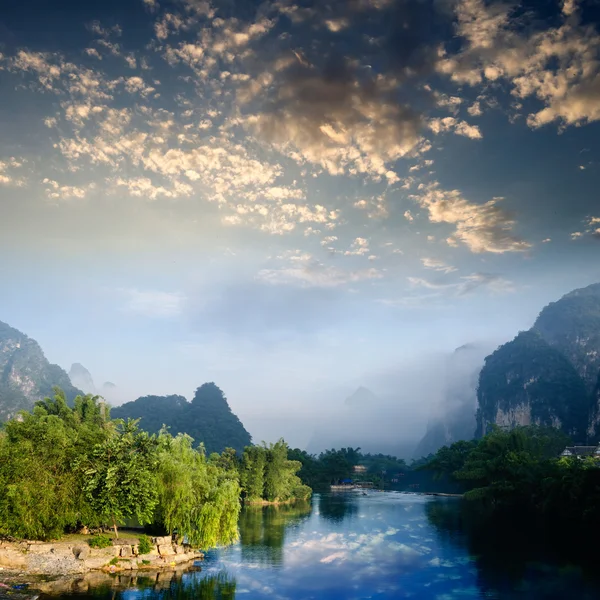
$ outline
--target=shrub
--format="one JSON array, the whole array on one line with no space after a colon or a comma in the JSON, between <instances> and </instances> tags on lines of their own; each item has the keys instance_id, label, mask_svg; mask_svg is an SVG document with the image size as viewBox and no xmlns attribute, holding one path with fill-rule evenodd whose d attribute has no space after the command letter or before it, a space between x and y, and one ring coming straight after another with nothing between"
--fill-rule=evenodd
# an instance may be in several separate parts
<instances>
[{"instance_id":1,"label":"shrub","mask_svg":"<svg viewBox=\"0 0 600 600\"><path fill-rule=\"evenodd\" d=\"M109 561L109 565L117 565L119 561L119 560L116 556Z\"/></svg>"},{"instance_id":2,"label":"shrub","mask_svg":"<svg viewBox=\"0 0 600 600\"><path fill-rule=\"evenodd\" d=\"M109 547L113 545L112 539L109 536L100 534L101 535L96 535L89 539L88 542L89 546L93 548L98 548L100 549Z\"/></svg>"},{"instance_id":3,"label":"shrub","mask_svg":"<svg viewBox=\"0 0 600 600\"><path fill-rule=\"evenodd\" d=\"M147 554L152 550L152 546L150 538L146 535L142 535L139 537L138 550L139 554L144 555L142 554Z\"/></svg>"}]
</instances>

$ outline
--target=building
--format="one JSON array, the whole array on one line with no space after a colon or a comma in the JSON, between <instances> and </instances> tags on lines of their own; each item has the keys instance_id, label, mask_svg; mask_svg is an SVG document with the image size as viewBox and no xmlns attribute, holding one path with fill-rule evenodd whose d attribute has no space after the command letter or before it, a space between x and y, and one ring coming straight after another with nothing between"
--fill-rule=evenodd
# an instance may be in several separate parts
<instances>
[{"instance_id":1,"label":"building","mask_svg":"<svg viewBox=\"0 0 600 600\"><path fill-rule=\"evenodd\" d=\"M566 447L560 455L562 457L576 457L580 458L591 457L598 459L600 459L600 445L596 446L578 446Z\"/></svg>"},{"instance_id":2,"label":"building","mask_svg":"<svg viewBox=\"0 0 600 600\"><path fill-rule=\"evenodd\" d=\"M361 474L366 473L367 469L367 467L363 465L355 465L353 468L354 473L359 473Z\"/></svg>"}]
</instances>

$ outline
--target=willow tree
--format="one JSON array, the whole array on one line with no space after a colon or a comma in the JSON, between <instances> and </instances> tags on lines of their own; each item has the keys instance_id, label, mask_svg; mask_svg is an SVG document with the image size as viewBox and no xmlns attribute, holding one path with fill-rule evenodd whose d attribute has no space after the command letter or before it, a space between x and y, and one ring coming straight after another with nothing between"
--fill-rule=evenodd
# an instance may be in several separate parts
<instances>
[{"instance_id":1,"label":"willow tree","mask_svg":"<svg viewBox=\"0 0 600 600\"><path fill-rule=\"evenodd\" d=\"M176 533L178 537L187 539L188 543L204 549L236 541L238 536L237 524L240 508L240 488L237 478L237 472L223 469L212 461L207 461L203 445L196 450L193 446L193 438L182 433L173 438L163 430L159 436L159 460L157 474L158 505L155 518L171 534Z\"/></svg>"}]
</instances>

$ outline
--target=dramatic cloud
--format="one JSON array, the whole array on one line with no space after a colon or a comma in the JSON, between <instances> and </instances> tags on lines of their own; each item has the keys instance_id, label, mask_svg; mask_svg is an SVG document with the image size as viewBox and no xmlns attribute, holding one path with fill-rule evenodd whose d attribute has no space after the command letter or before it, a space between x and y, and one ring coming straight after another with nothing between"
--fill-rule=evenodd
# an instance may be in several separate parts
<instances>
[{"instance_id":1,"label":"dramatic cloud","mask_svg":"<svg viewBox=\"0 0 600 600\"><path fill-rule=\"evenodd\" d=\"M521 99L536 98L544 107L528 115L527 122L532 127L537 127L556 121L569 125L576 125L600 119L600 35L592 24L584 25L581 21L578 4L575 0L563 3L562 16L558 25L541 30L534 14L521 16L512 4L486 3L482 0L460 0L456 3L457 33L465 41L462 50L454 55L443 52L437 66L438 71L456 82L474 86L484 83L504 80L509 82L514 96ZM480 113L480 106L477 102L469 111L473 116Z\"/></svg>"},{"instance_id":2,"label":"dramatic cloud","mask_svg":"<svg viewBox=\"0 0 600 600\"><path fill-rule=\"evenodd\" d=\"M507 213L498 206L499 199L494 199L482 204L472 203L463 198L461 193L457 190L446 191L439 188L439 184L433 183L422 190L421 194L412 196L429 214L429 220L434 223L447 223L455 226L455 231L447 240L448 244L453 245L464 244L474 253L490 252L494 253L519 252L527 249L532 245L527 242L516 237L512 232L515 222Z\"/></svg>"}]
</instances>

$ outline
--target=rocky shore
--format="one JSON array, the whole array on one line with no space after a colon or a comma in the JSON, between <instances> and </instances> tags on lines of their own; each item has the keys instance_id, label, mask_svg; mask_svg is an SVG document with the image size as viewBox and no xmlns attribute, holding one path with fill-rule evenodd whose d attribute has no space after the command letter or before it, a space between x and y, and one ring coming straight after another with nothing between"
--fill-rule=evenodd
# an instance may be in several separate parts
<instances>
[{"instance_id":1,"label":"rocky shore","mask_svg":"<svg viewBox=\"0 0 600 600\"><path fill-rule=\"evenodd\" d=\"M132 588L157 591L163 591L171 589L173 584L181 580L184 574L201 569L191 564L182 564L174 567L154 568L141 571L124 571L113 573L102 571L92 571L79 575L58 575L52 576L33 575L0 567L0 598L9 598L13 600L34 600L41 596L45 597L52 596L60 597L66 594L76 594L83 595L94 589L100 588L115 591L124 591Z\"/></svg>"},{"instance_id":2,"label":"rocky shore","mask_svg":"<svg viewBox=\"0 0 600 600\"><path fill-rule=\"evenodd\" d=\"M143 555L139 553L138 539L134 538L115 539L112 546L101 549L91 548L85 539L80 542L62 541L48 543L29 541L12 542L0 540L0 567L24 572L31 575L70 575L85 574L92 571L120 572L125 571L168 569L203 558L203 554L186 545L180 545L174 542L170 536L152 538L152 546L150 552Z\"/></svg>"}]
</instances>

